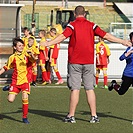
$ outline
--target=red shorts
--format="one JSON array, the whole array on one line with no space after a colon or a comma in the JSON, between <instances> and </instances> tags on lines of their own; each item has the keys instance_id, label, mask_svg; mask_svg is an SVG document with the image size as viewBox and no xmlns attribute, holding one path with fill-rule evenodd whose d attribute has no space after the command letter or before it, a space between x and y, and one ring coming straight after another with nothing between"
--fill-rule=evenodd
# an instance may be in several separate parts
<instances>
[{"instance_id":1,"label":"red shorts","mask_svg":"<svg viewBox=\"0 0 133 133\"><path fill-rule=\"evenodd\" d=\"M40 62L40 66L45 65L46 61L42 59L41 58L39 64Z\"/></svg>"},{"instance_id":2,"label":"red shorts","mask_svg":"<svg viewBox=\"0 0 133 133\"><path fill-rule=\"evenodd\" d=\"M57 58L52 58L52 60L50 66L56 66L57 64Z\"/></svg>"},{"instance_id":3,"label":"red shorts","mask_svg":"<svg viewBox=\"0 0 133 133\"><path fill-rule=\"evenodd\" d=\"M25 92L28 94L30 94L30 84L29 83L25 83L20 85L11 84L10 86L9 93L12 94L18 94L20 91Z\"/></svg>"},{"instance_id":4,"label":"red shorts","mask_svg":"<svg viewBox=\"0 0 133 133\"><path fill-rule=\"evenodd\" d=\"M101 70L106 69L107 69L107 65L96 65L96 70L101 69Z\"/></svg>"}]
</instances>

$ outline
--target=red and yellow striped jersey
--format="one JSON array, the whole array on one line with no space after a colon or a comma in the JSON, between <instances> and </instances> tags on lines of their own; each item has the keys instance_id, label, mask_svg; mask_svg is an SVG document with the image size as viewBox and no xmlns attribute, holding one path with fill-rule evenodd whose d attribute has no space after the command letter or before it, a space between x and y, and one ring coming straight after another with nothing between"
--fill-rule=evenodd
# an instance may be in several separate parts
<instances>
[{"instance_id":1,"label":"red and yellow striped jersey","mask_svg":"<svg viewBox=\"0 0 133 133\"><path fill-rule=\"evenodd\" d=\"M111 55L110 50L107 44L106 44L102 41L103 42L98 42L100 43L96 44L96 54L99 54L99 64L97 65L107 65L108 63L108 58L106 57L109 57ZM96 62L97 63L98 63L97 59Z\"/></svg>"},{"instance_id":2,"label":"red and yellow striped jersey","mask_svg":"<svg viewBox=\"0 0 133 133\"><path fill-rule=\"evenodd\" d=\"M10 69L13 69L12 80L12 84L20 85L26 83L28 83L28 67L30 67L34 61L31 57L30 59L30 56L26 56L24 53L20 54L19 55L16 51L14 54L10 56L8 60L6 65L3 67L5 70L6 71Z\"/></svg>"}]
</instances>

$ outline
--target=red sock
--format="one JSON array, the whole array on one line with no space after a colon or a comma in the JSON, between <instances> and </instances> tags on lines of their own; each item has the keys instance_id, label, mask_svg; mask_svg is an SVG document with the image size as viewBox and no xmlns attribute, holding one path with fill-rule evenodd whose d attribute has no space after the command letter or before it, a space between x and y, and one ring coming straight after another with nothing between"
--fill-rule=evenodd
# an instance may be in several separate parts
<instances>
[{"instance_id":1,"label":"red sock","mask_svg":"<svg viewBox=\"0 0 133 133\"><path fill-rule=\"evenodd\" d=\"M98 85L99 76L98 78L96 75L96 85Z\"/></svg>"},{"instance_id":2,"label":"red sock","mask_svg":"<svg viewBox=\"0 0 133 133\"><path fill-rule=\"evenodd\" d=\"M22 106L23 114L23 118L27 118L28 110L28 104L23 104Z\"/></svg>"},{"instance_id":3,"label":"red sock","mask_svg":"<svg viewBox=\"0 0 133 133\"><path fill-rule=\"evenodd\" d=\"M107 85L107 76L104 76L104 85Z\"/></svg>"},{"instance_id":4,"label":"red sock","mask_svg":"<svg viewBox=\"0 0 133 133\"><path fill-rule=\"evenodd\" d=\"M45 71L43 72L42 73L42 77L43 81L49 81L49 79L46 71Z\"/></svg>"},{"instance_id":5,"label":"red sock","mask_svg":"<svg viewBox=\"0 0 133 133\"><path fill-rule=\"evenodd\" d=\"M51 72L49 71L48 70L47 75L48 79L50 79Z\"/></svg>"},{"instance_id":6,"label":"red sock","mask_svg":"<svg viewBox=\"0 0 133 133\"><path fill-rule=\"evenodd\" d=\"M37 77L38 76L33 74L33 79L31 80L36 81Z\"/></svg>"},{"instance_id":7,"label":"red sock","mask_svg":"<svg viewBox=\"0 0 133 133\"><path fill-rule=\"evenodd\" d=\"M57 72L59 71L55 72L58 79L58 80L62 79L59 72Z\"/></svg>"}]
</instances>

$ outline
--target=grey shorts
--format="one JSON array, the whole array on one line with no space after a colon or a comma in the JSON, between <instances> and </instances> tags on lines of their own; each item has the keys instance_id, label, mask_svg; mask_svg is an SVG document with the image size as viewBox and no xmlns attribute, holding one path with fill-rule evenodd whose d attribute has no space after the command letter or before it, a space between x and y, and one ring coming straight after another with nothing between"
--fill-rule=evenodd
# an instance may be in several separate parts
<instances>
[{"instance_id":1,"label":"grey shorts","mask_svg":"<svg viewBox=\"0 0 133 133\"><path fill-rule=\"evenodd\" d=\"M68 64L68 71L67 80L67 84L69 88L69 89L73 90L76 89L80 89L81 87L81 82L83 83L84 87L84 89L89 90L94 89L95 81L94 68L94 64L78 65L80 64Z\"/></svg>"}]
</instances>

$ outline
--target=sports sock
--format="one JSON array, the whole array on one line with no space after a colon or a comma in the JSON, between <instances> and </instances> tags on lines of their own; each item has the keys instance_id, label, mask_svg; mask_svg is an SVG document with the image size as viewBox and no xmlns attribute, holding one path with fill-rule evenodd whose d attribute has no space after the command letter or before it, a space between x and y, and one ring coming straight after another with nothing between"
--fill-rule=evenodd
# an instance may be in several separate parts
<instances>
[{"instance_id":1,"label":"sports sock","mask_svg":"<svg viewBox=\"0 0 133 133\"><path fill-rule=\"evenodd\" d=\"M51 72L49 70L47 73L48 79L50 79Z\"/></svg>"},{"instance_id":2,"label":"sports sock","mask_svg":"<svg viewBox=\"0 0 133 133\"><path fill-rule=\"evenodd\" d=\"M107 85L107 75L104 75L104 85Z\"/></svg>"},{"instance_id":3,"label":"sports sock","mask_svg":"<svg viewBox=\"0 0 133 133\"><path fill-rule=\"evenodd\" d=\"M98 85L99 76L96 76L96 85Z\"/></svg>"},{"instance_id":4,"label":"sports sock","mask_svg":"<svg viewBox=\"0 0 133 133\"><path fill-rule=\"evenodd\" d=\"M42 77L43 81L49 81L49 79L46 71L45 71L43 72L42 73Z\"/></svg>"},{"instance_id":5,"label":"sports sock","mask_svg":"<svg viewBox=\"0 0 133 133\"><path fill-rule=\"evenodd\" d=\"M37 77L37 75L33 74L33 79L31 80L36 81Z\"/></svg>"},{"instance_id":6,"label":"sports sock","mask_svg":"<svg viewBox=\"0 0 133 133\"><path fill-rule=\"evenodd\" d=\"M28 107L29 103L28 105L28 99L23 99L22 102L23 104L22 105L23 117L23 118L27 118L28 111Z\"/></svg>"},{"instance_id":7,"label":"sports sock","mask_svg":"<svg viewBox=\"0 0 133 133\"><path fill-rule=\"evenodd\" d=\"M59 72L57 72L59 71L55 72L58 79L58 80L62 79Z\"/></svg>"}]
</instances>

